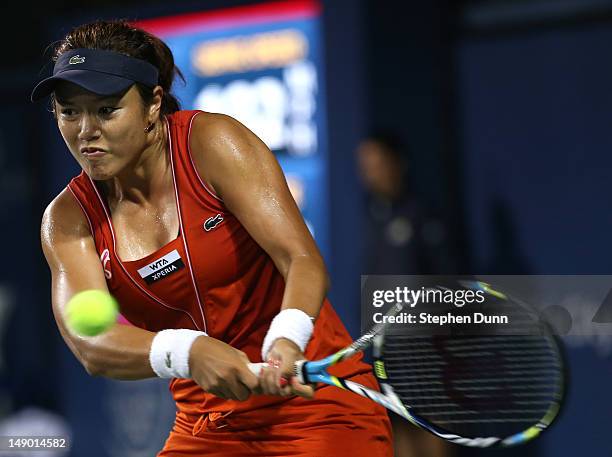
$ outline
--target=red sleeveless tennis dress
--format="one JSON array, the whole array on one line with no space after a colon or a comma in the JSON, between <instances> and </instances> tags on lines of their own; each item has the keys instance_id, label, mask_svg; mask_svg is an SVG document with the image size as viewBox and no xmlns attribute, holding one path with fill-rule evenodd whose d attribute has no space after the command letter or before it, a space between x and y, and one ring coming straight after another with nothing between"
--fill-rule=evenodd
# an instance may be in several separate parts
<instances>
[{"instance_id":1,"label":"red sleeveless tennis dress","mask_svg":"<svg viewBox=\"0 0 612 457\"><path fill-rule=\"evenodd\" d=\"M245 352L252 362L260 362L262 342L272 319L280 310L285 281L268 255L252 238L219 197L210 191L197 173L190 151L189 140L193 119L200 111L180 111L166 117L169 135L169 149L180 228L179 236L157 251L139 260L122 262L115 250L117 235L113 227L109 208L100 190L84 172L74 178L68 186L87 217L110 291L119 301L122 316L133 325L154 332L170 328L185 328L204 331L209 335ZM204 392L192 379L172 379L169 385L178 410L175 425L160 456L203 455L209 456L262 455L322 456L337 453L338 439L356 451L342 455L391 455L390 426L384 408L354 394L330 386L318 388L314 400L268 396L254 396L243 402L225 400ZM349 344L351 339L329 302L325 300L315 324L313 336L305 352L307 359L322 358ZM375 388L376 382L368 365L356 358L339 364L332 372Z\"/></svg>"}]
</instances>

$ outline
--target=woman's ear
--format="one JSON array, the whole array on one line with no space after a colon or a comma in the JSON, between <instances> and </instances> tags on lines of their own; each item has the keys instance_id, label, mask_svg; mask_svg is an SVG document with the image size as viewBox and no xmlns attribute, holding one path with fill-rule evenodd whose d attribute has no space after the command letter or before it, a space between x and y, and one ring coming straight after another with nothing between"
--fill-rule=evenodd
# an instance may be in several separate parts
<instances>
[{"instance_id":1,"label":"woman's ear","mask_svg":"<svg viewBox=\"0 0 612 457\"><path fill-rule=\"evenodd\" d=\"M148 113L148 119L150 124L155 124L159 119L161 110L161 106L164 94L164 89L160 86L156 86L153 90L153 98L149 106Z\"/></svg>"}]
</instances>

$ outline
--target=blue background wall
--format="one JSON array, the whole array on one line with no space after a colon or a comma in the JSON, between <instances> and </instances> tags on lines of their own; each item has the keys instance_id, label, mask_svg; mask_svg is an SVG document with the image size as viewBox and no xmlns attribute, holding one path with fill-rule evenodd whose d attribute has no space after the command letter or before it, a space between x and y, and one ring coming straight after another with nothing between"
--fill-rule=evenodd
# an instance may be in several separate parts
<instances>
[{"instance_id":1,"label":"blue background wall","mask_svg":"<svg viewBox=\"0 0 612 457\"><path fill-rule=\"evenodd\" d=\"M475 271L516 274L609 274L612 225L610 194L612 163L610 125L612 117L612 66L608 46L612 39L612 26L608 24L574 26L555 30L534 30L510 33L490 39L476 37L464 40L456 47L459 70L458 91L460 99L466 213ZM608 438L612 393L609 388L612 372L612 350L608 338L601 347L596 339L586 336L568 342L568 357L571 373L566 409L560 420L542 440L542 455L595 455L604 449L611 450Z\"/></svg>"}]
</instances>

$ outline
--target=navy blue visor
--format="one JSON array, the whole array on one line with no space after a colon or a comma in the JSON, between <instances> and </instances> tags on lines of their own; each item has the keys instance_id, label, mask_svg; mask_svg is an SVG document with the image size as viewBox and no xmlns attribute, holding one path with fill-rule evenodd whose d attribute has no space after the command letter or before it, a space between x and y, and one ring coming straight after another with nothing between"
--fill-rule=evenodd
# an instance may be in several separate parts
<instances>
[{"instance_id":1,"label":"navy blue visor","mask_svg":"<svg viewBox=\"0 0 612 457\"><path fill-rule=\"evenodd\" d=\"M106 96L118 93L128 88L135 83L140 83L152 88L158 84L158 71L156 67L146 61L121 54L113 51L94 49L75 49L63 53L57 60L54 66L53 75L39 82L34 88L31 95L31 101L37 101L51 94L59 82L64 81L72 82L93 93Z\"/></svg>"}]
</instances>

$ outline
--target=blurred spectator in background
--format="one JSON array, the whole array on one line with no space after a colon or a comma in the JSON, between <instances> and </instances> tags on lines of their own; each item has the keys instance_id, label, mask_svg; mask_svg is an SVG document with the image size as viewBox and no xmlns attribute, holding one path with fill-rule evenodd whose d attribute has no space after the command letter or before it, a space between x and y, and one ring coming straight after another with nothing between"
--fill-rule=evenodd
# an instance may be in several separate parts
<instances>
[{"instance_id":1,"label":"blurred spectator in background","mask_svg":"<svg viewBox=\"0 0 612 457\"><path fill-rule=\"evenodd\" d=\"M449 257L444 249L446 235L443 225L438 221L428 216L414 194L408 175L407 153L405 145L397 135L387 132L376 132L364 139L358 146L357 153L359 172L366 192L365 245L363 274L434 274L449 273Z\"/></svg>"},{"instance_id":2,"label":"blurred spectator in background","mask_svg":"<svg viewBox=\"0 0 612 457\"><path fill-rule=\"evenodd\" d=\"M407 152L403 142L397 135L385 132L377 132L364 139L357 148L357 156L359 171L366 193L365 237L363 274L394 275L408 275L448 273L448 256L443 251L444 247L445 231L441 223L427 217L412 191L408 173ZM389 412L393 428L395 457L450 457L455 455L452 445L425 431L411 425L406 421Z\"/></svg>"}]
</instances>

